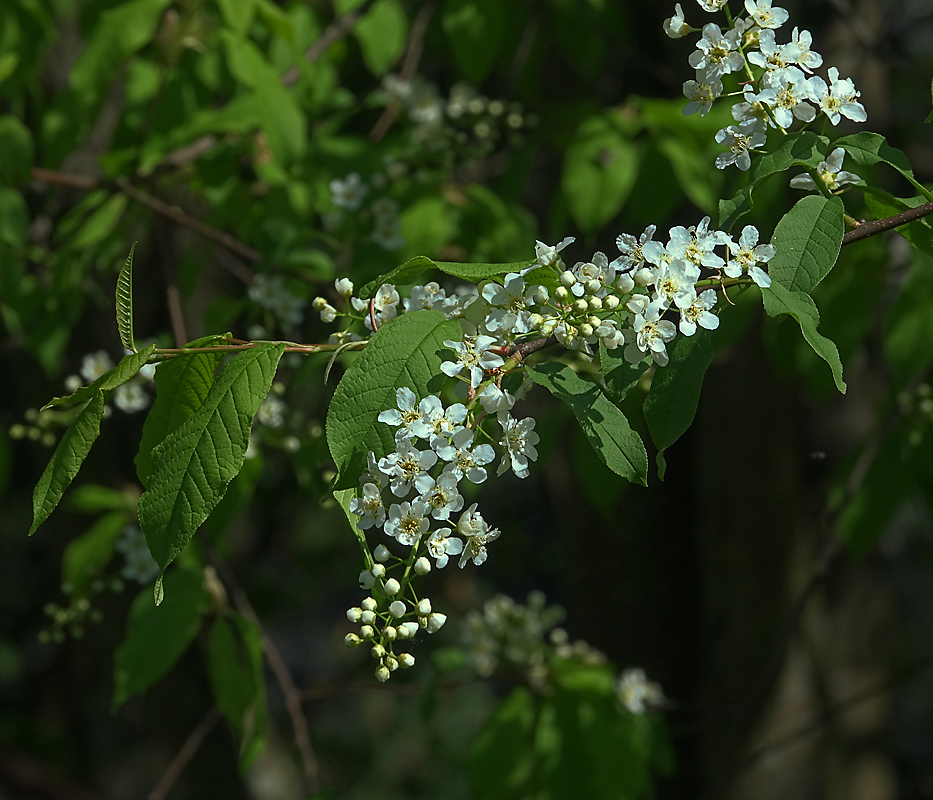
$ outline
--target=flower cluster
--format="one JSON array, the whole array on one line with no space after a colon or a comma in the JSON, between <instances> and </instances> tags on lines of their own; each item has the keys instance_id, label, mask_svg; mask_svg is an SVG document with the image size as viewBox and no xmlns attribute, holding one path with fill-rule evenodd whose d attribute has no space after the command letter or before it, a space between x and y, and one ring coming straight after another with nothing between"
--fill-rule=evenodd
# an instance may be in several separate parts
<instances>
[{"instance_id":1,"label":"flower cluster","mask_svg":"<svg viewBox=\"0 0 933 800\"><path fill-rule=\"evenodd\" d=\"M360 479L361 495L350 502L350 511L359 517L357 526L360 530L381 529L407 552L404 557L395 556L381 543L372 554L372 565L360 574L360 587L374 592L346 614L350 622L362 624L358 632L346 636L347 645L357 647L364 641L371 642L373 656L379 661L375 677L384 682L396 668L411 666L415 661L409 653L395 655L396 642L412 639L422 628L431 634L442 628L447 616L433 611L430 599L417 596L412 578L426 574L434 568L444 568L453 556L462 569L470 562L479 567L488 557L487 546L499 537L501 531L489 525L475 503L466 508L458 486L463 479L479 485L488 479L487 467L497 458L493 444L476 442L477 436L490 436L462 402L445 407L438 396L430 395L419 400L411 389L403 387L396 391L397 407L379 413L379 422L395 428L395 451L379 459L370 452L368 469ZM498 470L500 474L511 468L520 478L528 474L528 462L536 458L537 435L533 430L534 420L513 420L507 407L495 414L502 434L499 444L503 452ZM399 577L390 574L388 570L397 570Z\"/></svg>"},{"instance_id":2,"label":"flower cluster","mask_svg":"<svg viewBox=\"0 0 933 800\"><path fill-rule=\"evenodd\" d=\"M857 122L865 122L867 112L858 100L860 95L850 78L841 79L835 66L828 69L828 81L812 72L823 64L823 57L812 48L812 35L807 31L794 28L789 42L778 44L775 33L789 18L786 9L772 6L772 0L745 0L746 17L731 18L722 0L699 0L699 5L707 12L726 11L730 24L726 31L714 22L704 25L696 49L687 59L696 72L695 78L684 82L683 91L688 100L683 113L708 113L714 100L727 93L722 80L733 73L742 74L741 101L732 106L732 115L736 123L718 131L715 139L730 149L716 158L716 165L720 170L734 163L740 170L748 170L751 163L750 153L762 147L771 128L788 129L795 120L810 124L820 112L835 126L843 116ZM675 5L675 15L664 22L665 33L672 38L680 38L696 30L686 23L680 3Z\"/></svg>"}]
</instances>

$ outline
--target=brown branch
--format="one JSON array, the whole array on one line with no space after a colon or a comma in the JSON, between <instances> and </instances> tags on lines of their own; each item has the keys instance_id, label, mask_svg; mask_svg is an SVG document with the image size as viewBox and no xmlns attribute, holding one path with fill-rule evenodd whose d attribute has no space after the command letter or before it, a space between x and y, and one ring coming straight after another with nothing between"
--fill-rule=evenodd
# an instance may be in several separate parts
<instances>
[{"instance_id":1,"label":"brown branch","mask_svg":"<svg viewBox=\"0 0 933 800\"><path fill-rule=\"evenodd\" d=\"M845 234L842 241L843 246L919 219L933 213L933 202L927 203L907 210L886 218L861 223L854 229Z\"/></svg>"},{"instance_id":2,"label":"brown branch","mask_svg":"<svg viewBox=\"0 0 933 800\"><path fill-rule=\"evenodd\" d=\"M50 184L71 187L89 191L101 189L122 193L138 203L209 240L221 245L227 249L245 259L254 263L262 260L262 254L242 243L232 236L216 229L187 214L180 209L135 187L124 176L114 181L100 180L84 175L58 172L36 167L31 170L31 178Z\"/></svg>"},{"instance_id":3,"label":"brown branch","mask_svg":"<svg viewBox=\"0 0 933 800\"><path fill-rule=\"evenodd\" d=\"M415 75L423 53L424 39L430 19L437 5L436 0L432 0L422 6L411 28L407 48L399 74L399 78L404 81L410 81ZM385 109L371 130L369 135L370 141L377 142L383 138L397 119L399 111L399 103L393 103Z\"/></svg>"},{"instance_id":4,"label":"brown branch","mask_svg":"<svg viewBox=\"0 0 933 800\"><path fill-rule=\"evenodd\" d=\"M148 800L162 800L170 791L185 767L193 758L206 738L217 724L220 718L220 713L217 707L213 706L191 732L178 752L166 769L157 783L148 796Z\"/></svg>"},{"instance_id":5,"label":"brown branch","mask_svg":"<svg viewBox=\"0 0 933 800\"><path fill-rule=\"evenodd\" d=\"M334 43L348 35L358 20L367 13L374 0L368 0L358 8L334 20L317 40L307 50L304 57L306 62L313 63L319 59ZM292 66L282 77L281 82L286 87L293 85L300 78L300 69Z\"/></svg>"}]
</instances>

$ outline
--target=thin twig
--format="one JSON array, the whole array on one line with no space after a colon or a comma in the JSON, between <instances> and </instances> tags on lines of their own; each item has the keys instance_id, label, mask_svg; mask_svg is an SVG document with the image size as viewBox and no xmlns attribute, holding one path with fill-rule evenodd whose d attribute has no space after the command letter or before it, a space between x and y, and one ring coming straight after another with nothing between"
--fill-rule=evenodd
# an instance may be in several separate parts
<instances>
[{"instance_id":1,"label":"thin twig","mask_svg":"<svg viewBox=\"0 0 933 800\"><path fill-rule=\"evenodd\" d=\"M265 658L284 696L287 712L292 723L294 740L302 761L306 788L309 794L315 796L320 790L320 771L317 759L310 741L308 723L301 705L302 693L295 684L278 648L266 632L259 619L247 595L225 562L220 559L212 550L208 550L210 561L229 588L235 605L239 612L252 621L260 632Z\"/></svg>"},{"instance_id":2,"label":"thin twig","mask_svg":"<svg viewBox=\"0 0 933 800\"><path fill-rule=\"evenodd\" d=\"M424 39L431 16L436 8L437 0L432 0L422 6L411 28L406 51L399 74L399 78L404 81L410 81L415 75L423 53ZM386 107L370 132L369 137L371 141L378 142L383 138L397 119L400 107L398 103L394 103Z\"/></svg>"},{"instance_id":3,"label":"thin twig","mask_svg":"<svg viewBox=\"0 0 933 800\"><path fill-rule=\"evenodd\" d=\"M148 796L148 800L162 800L172 788L181 773L197 752L204 741L216 725L220 719L220 713L217 707L213 706L190 733L182 746Z\"/></svg>"},{"instance_id":4,"label":"thin twig","mask_svg":"<svg viewBox=\"0 0 933 800\"><path fill-rule=\"evenodd\" d=\"M861 223L858 227L846 233L842 241L843 246L890 229L895 228L933 213L933 202L927 203L907 210L886 218Z\"/></svg>"},{"instance_id":5,"label":"thin twig","mask_svg":"<svg viewBox=\"0 0 933 800\"><path fill-rule=\"evenodd\" d=\"M119 178L115 181L99 180L89 176L58 172L41 168L32 168L31 173L32 178L46 183L77 188L87 191L102 189L123 193L138 203L184 227L196 232L203 237L219 244L247 260L255 263L262 259L261 253L240 242L232 236L216 229L192 217L181 210L135 187L125 178Z\"/></svg>"},{"instance_id":6,"label":"thin twig","mask_svg":"<svg viewBox=\"0 0 933 800\"><path fill-rule=\"evenodd\" d=\"M306 62L313 63L319 59L334 43L348 35L358 20L367 13L374 0L367 0L361 6L334 20L317 40L307 50L304 57ZM281 80L282 84L287 87L293 85L300 77L300 68L292 66L283 76Z\"/></svg>"}]
</instances>

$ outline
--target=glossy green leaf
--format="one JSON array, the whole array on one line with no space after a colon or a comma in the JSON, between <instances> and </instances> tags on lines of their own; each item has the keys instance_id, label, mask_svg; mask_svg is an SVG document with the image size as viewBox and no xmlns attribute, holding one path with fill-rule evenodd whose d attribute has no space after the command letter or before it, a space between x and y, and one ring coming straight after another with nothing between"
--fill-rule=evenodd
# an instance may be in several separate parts
<instances>
[{"instance_id":1,"label":"glossy green leaf","mask_svg":"<svg viewBox=\"0 0 933 800\"><path fill-rule=\"evenodd\" d=\"M581 124L566 152L561 185L572 218L583 231L593 233L599 231L619 213L628 197L638 175L638 150L612 112L591 116Z\"/></svg>"},{"instance_id":2,"label":"glossy green leaf","mask_svg":"<svg viewBox=\"0 0 933 800\"><path fill-rule=\"evenodd\" d=\"M165 576L165 601L159 606L154 606L149 589L143 589L136 597L130 609L124 639L115 652L113 710L117 709L130 698L143 692L165 675L186 651L201 627L203 617L210 605L209 596L203 585L203 577L200 571L179 569Z\"/></svg>"},{"instance_id":3,"label":"glossy green leaf","mask_svg":"<svg viewBox=\"0 0 933 800\"><path fill-rule=\"evenodd\" d=\"M136 353L130 353L126 355L113 367L88 386L81 387L70 395L53 398L42 408L47 408L84 402L93 397L99 392L108 392L126 383L135 377L147 363L149 358L156 349L156 345L151 345Z\"/></svg>"},{"instance_id":4,"label":"glossy green leaf","mask_svg":"<svg viewBox=\"0 0 933 800\"><path fill-rule=\"evenodd\" d=\"M801 131L786 136L779 147L773 151L753 160L753 165L749 172L748 184L731 199L720 199L719 204L719 228L727 232L731 231L736 222L751 210L754 204L753 192L765 179L776 174L783 174L792 167L797 166L816 168L820 162L825 161L825 153L829 145L828 139L808 131Z\"/></svg>"},{"instance_id":5,"label":"glossy green leaf","mask_svg":"<svg viewBox=\"0 0 933 800\"><path fill-rule=\"evenodd\" d=\"M805 339L815 352L830 366L835 384L840 392L845 393L846 385L842 377L842 366L837 347L834 343L817 332L819 321L819 312L811 297L806 293L792 291L777 283L773 283L771 287L761 290L766 313L770 316L791 315L798 323Z\"/></svg>"},{"instance_id":6,"label":"glossy green leaf","mask_svg":"<svg viewBox=\"0 0 933 800\"><path fill-rule=\"evenodd\" d=\"M368 68L375 76L380 77L386 73L403 54L407 40L408 20L405 10L399 0L377 0L369 10L353 27L353 34L359 43L364 62Z\"/></svg>"},{"instance_id":7,"label":"glossy green leaf","mask_svg":"<svg viewBox=\"0 0 933 800\"><path fill-rule=\"evenodd\" d=\"M801 199L782 218L775 229L771 242L775 249L775 255L768 263L768 271L772 280L793 291L810 292L822 281L835 264L839 254L845 229L843 203L838 197L826 198L819 195L811 195Z\"/></svg>"},{"instance_id":8,"label":"glossy green leaf","mask_svg":"<svg viewBox=\"0 0 933 800\"><path fill-rule=\"evenodd\" d=\"M678 336L669 350L670 361L666 366L656 368L643 408L646 422L656 447L662 451L671 446L691 425L695 416L705 373L711 362L714 354L708 331L698 330L693 336Z\"/></svg>"},{"instance_id":9,"label":"glossy green leaf","mask_svg":"<svg viewBox=\"0 0 933 800\"><path fill-rule=\"evenodd\" d=\"M523 790L534 772L535 756L533 749L535 722L535 699L530 690L524 687L518 687L500 704L472 744L468 762L468 777L471 797L475 800L506 800L525 796Z\"/></svg>"},{"instance_id":10,"label":"glossy green leaf","mask_svg":"<svg viewBox=\"0 0 933 800\"><path fill-rule=\"evenodd\" d=\"M152 455L154 448L196 412L203 404L214 381L216 372L225 357L225 353L216 351L176 356L157 365L155 373L156 396L152 407L145 421L139 448L135 461L140 481L144 487L148 487L152 471ZM202 338L189 343L187 347L208 347L221 341L225 337L216 335Z\"/></svg>"},{"instance_id":11,"label":"glossy green leaf","mask_svg":"<svg viewBox=\"0 0 933 800\"><path fill-rule=\"evenodd\" d=\"M119 273L116 288L116 310L117 324L122 344L125 350L136 352L133 329L133 312L132 273L133 257L136 244L135 241Z\"/></svg>"},{"instance_id":12,"label":"glossy green leaf","mask_svg":"<svg viewBox=\"0 0 933 800\"><path fill-rule=\"evenodd\" d=\"M528 374L534 382L548 389L553 395L569 405L591 445L605 465L614 472L632 482L647 485L647 456L643 443L622 412L602 393L597 385L582 378L567 365L556 362L546 362L528 369Z\"/></svg>"},{"instance_id":13,"label":"glossy green leaf","mask_svg":"<svg viewBox=\"0 0 933 800\"><path fill-rule=\"evenodd\" d=\"M889 145L884 137L879 134L871 132L862 132L837 139L833 147L843 147L857 165L870 166L879 163L884 163L892 167L904 177L929 201L933 201L933 194L927 188L917 181L906 155L900 150Z\"/></svg>"},{"instance_id":14,"label":"glossy green leaf","mask_svg":"<svg viewBox=\"0 0 933 800\"><path fill-rule=\"evenodd\" d=\"M366 469L367 453L371 451L379 458L395 450L394 429L376 420L383 410L397 408L396 389L407 386L420 398L439 390L445 378L439 367L448 348L442 343L446 340L458 341L463 337L459 322L447 320L439 311L419 310L404 314L379 328L362 353L347 370L337 387L326 419L326 435L329 448L339 473L338 488L356 487L358 478Z\"/></svg>"},{"instance_id":15,"label":"glossy green leaf","mask_svg":"<svg viewBox=\"0 0 933 800\"><path fill-rule=\"evenodd\" d=\"M600 340L599 348L600 356L600 365L609 398L617 405L622 402L631 390L638 382L647 370L649 365L645 361L633 364L624 358L624 347L619 347L609 351Z\"/></svg>"},{"instance_id":16,"label":"glossy green leaf","mask_svg":"<svg viewBox=\"0 0 933 800\"><path fill-rule=\"evenodd\" d=\"M64 492L77 474L88 453L99 435L104 406L104 396L102 391L97 390L80 411L64 434L50 461L36 485L33 496L33 507L34 517L29 532L30 536L45 521L60 501Z\"/></svg>"},{"instance_id":17,"label":"glossy green leaf","mask_svg":"<svg viewBox=\"0 0 933 800\"><path fill-rule=\"evenodd\" d=\"M152 553L161 570L155 589L155 595L159 603L165 567L180 554L197 529L221 500L229 483L241 468L248 445L253 418L271 388L278 362L284 350L285 344L261 343L234 356L222 367L201 406L152 450L152 470L147 488L138 503L139 520Z\"/></svg>"},{"instance_id":18,"label":"glossy green leaf","mask_svg":"<svg viewBox=\"0 0 933 800\"><path fill-rule=\"evenodd\" d=\"M218 707L234 728L240 747L240 768L246 770L264 747L266 728L266 699L263 669L263 653L261 633L253 622L237 613L232 622L219 616L212 625L207 647L208 672L212 691Z\"/></svg>"}]
</instances>

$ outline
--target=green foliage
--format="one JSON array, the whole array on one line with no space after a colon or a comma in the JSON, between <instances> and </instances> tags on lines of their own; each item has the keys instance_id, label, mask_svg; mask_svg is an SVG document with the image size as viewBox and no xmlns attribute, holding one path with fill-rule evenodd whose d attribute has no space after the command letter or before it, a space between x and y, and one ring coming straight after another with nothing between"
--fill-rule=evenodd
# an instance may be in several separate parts
<instances>
[{"instance_id":1,"label":"green foliage","mask_svg":"<svg viewBox=\"0 0 933 800\"><path fill-rule=\"evenodd\" d=\"M28 181L34 154L34 147L30 131L21 121L10 115L1 115L0 120L0 151L3 155L0 165L0 183L16 186L22 185ZM0 83L4 78L0 77Z\"/></svg>"},{"instance_id":2,"label":"green foliage","mask_svg":"<svg viewBox=\"0 0 933 800\"><path fill-rule=\"evenodd\" d=\"M839 254L845 229L843 202L837 197L828 199L816 195L803 198L783 217L775 229L771 242L777 252L768 264L769 274L773 280L789 290L810 293L825 277L835 264Z\"/></svg>"},{"instance_id":3,"label":"green foliage","mask_svg":"<svg viewBox=\"0 0 933 800\"><path fill-rule=\"evenodd\" d=\"M151 345L140 351L127 354L113 367L89 385L78 389L70 395L54 398L47 403L44 408L68 405L84 402L94 397L99 393L109 392L128 382L138 374L156 349L156 345Z\"/></svg>"},{"instance_id":4,"label":"green foliage","mask_svg":"<svg viewBox=\"0 0 933 800\"><path fill-rule=\"evenodd\" d=\"M857 165L871 166L882 162L892 167L905 178L929 201L933 201L933 194L921 184L917 182L909 162L904 153L888 144L885 138L879 134L871 132L862 132L838 139L834 144L845 149Z\"/></svg>"},{"instance_id":5,"label":"green foliage","mask_svg":"<svg viewBox=\"0 0 933 800\"><path fill-rule=\"evenodd\" d=\"M518 272L531 266L534 262L530 260L506 263L467 263L436 261L423 256L416 256L383 275L370 281L358 289L356 295L365 299L372 297L383 284L397 285L414 283L427 270L438 270L449 275L478 283L484 280L501 278L512 272Z\"/></svg>"},{"instance_id":6,"label":"green foliage","mask_svg":"<svg viewBox=\"0 0 933 800\"><path fill-rule=\"evenodd\" d=\"M132 264L136 242L131 246L130 252L119 273L116 290L116 309L117 325L122 345L126 350L136 352L133 328Z\"/></svg>"},{"instance_id":7,"label":"green foliage","mask_svg":"<svg viewBox=\"0 0 933 800\"><path fill-rule=\"evenodd\" d=\"M246 453L253 418L270 389L278 362L284 350L284 344L259 343L250 349L236 354L222 367L216 380L210 387L202 405L188 418L166 436L152 451L153 468L145 491L139 501L139 520L150 549L160 568L154 592L157 606L163 600L163 578L167 565L177 557L222 498L230 481L240 470ZM185 373L190 376L200 385L200 376L195 373Z\"/></svg>"},{"instance_id":8,"label":"green foliage","mask_svg":"<svg viewBox=\"0 0 933 800\"><path fill-rule=\"evenodd\" d=\"M643 443L624 415L600 390L598 386L583 379L567 365L556 362L547 362L528 369L528 374L535 383L544 387L570 407L599 458L612 471L630 481L644 485L647 483L647 457Z\"/></svg>"},{"instance_id":9,"label":"green foliage","mask_svg":"<svg viewBox=\"0 0 933 800\"><path fill-rule=\"evenodd\" d=\"M33 496L33 521L29 531L31 536L47 518L58 504L66 490L78 472L100 432L100 424L104 410L104 395L102 390L98 389L80 410L62 438L50 461L36 485Z\"/></svg>"},{"instance_id":10,"label":"green foliage","mask_svg":"<svg viewBox=\"0 0 933 800\"><path fill-rule=\"evenodd\" d=\"M203 576L200 570L179 569L164 577L165 600L158 608L153 605L150 591L144 588L135 599L130 610L124 639L114 654L114 690L112 706L115 711L129 699L143 692L164 676L186 651L201 627L203 617L209 608L209 597L203 585Z\"/></svg>"},{"instance_id":11,"label":"green foliage","mask_svg":"<svg viewBox=\"0 0 933 800\"><path fill-rule=\"evenodd\" d=\"M62 557L62 582L72 586L76 592L85 591L91 581L101 573L113 555L115 545L127 523L128 514L125 510L110 512L101 516L89 529L69 543Z\"/></svg>"},{"instance_id":12,"label":"green foliage","mask_svg":"<svg viewBox=\"0 0 933 800\"><path fill-rule=\"evenodd\" d=\"M443 5L441 20L451 53L461 74L474 85L480 85L490 72L504 43L508 20L508 11L503 4L494 0L451 0Z\"/></svg>"},{"instance_id":13,"label":"green foliage","mask_svg":"<svg viewBox=\"0 0 933 800\"><path fill-rule=\"evenodd\" d=\"M419 310L402 315L379 328L363 352L347 370L336 389L328 411L326 425L327 442L338 471L337 487L342 489L354 485L367 466L367 455L371 450L378 459L395 449L394 431L388 426L377 423L377 416L384 410L396 407L396 389L408 386L419 398L437 390L442 377L440 370L445 340L460 340L460 324L448 320L438 311Z\"/></svg>"},{"instance_id":14,"label":"green foliage","mask_svg":"<svg viewBox=\"0 0 933 800\"><path fill-rule=\"evenodd\" d=\"M708 331L699 330L692 336L679 338L670 349L670 361L664 368L655 370L649 391L644 402L644 416L655 445L660 452L671 446L692 424L700 397L700 391L706 370L712 361L714 354Z\"/></svg>"}]
</instances>

